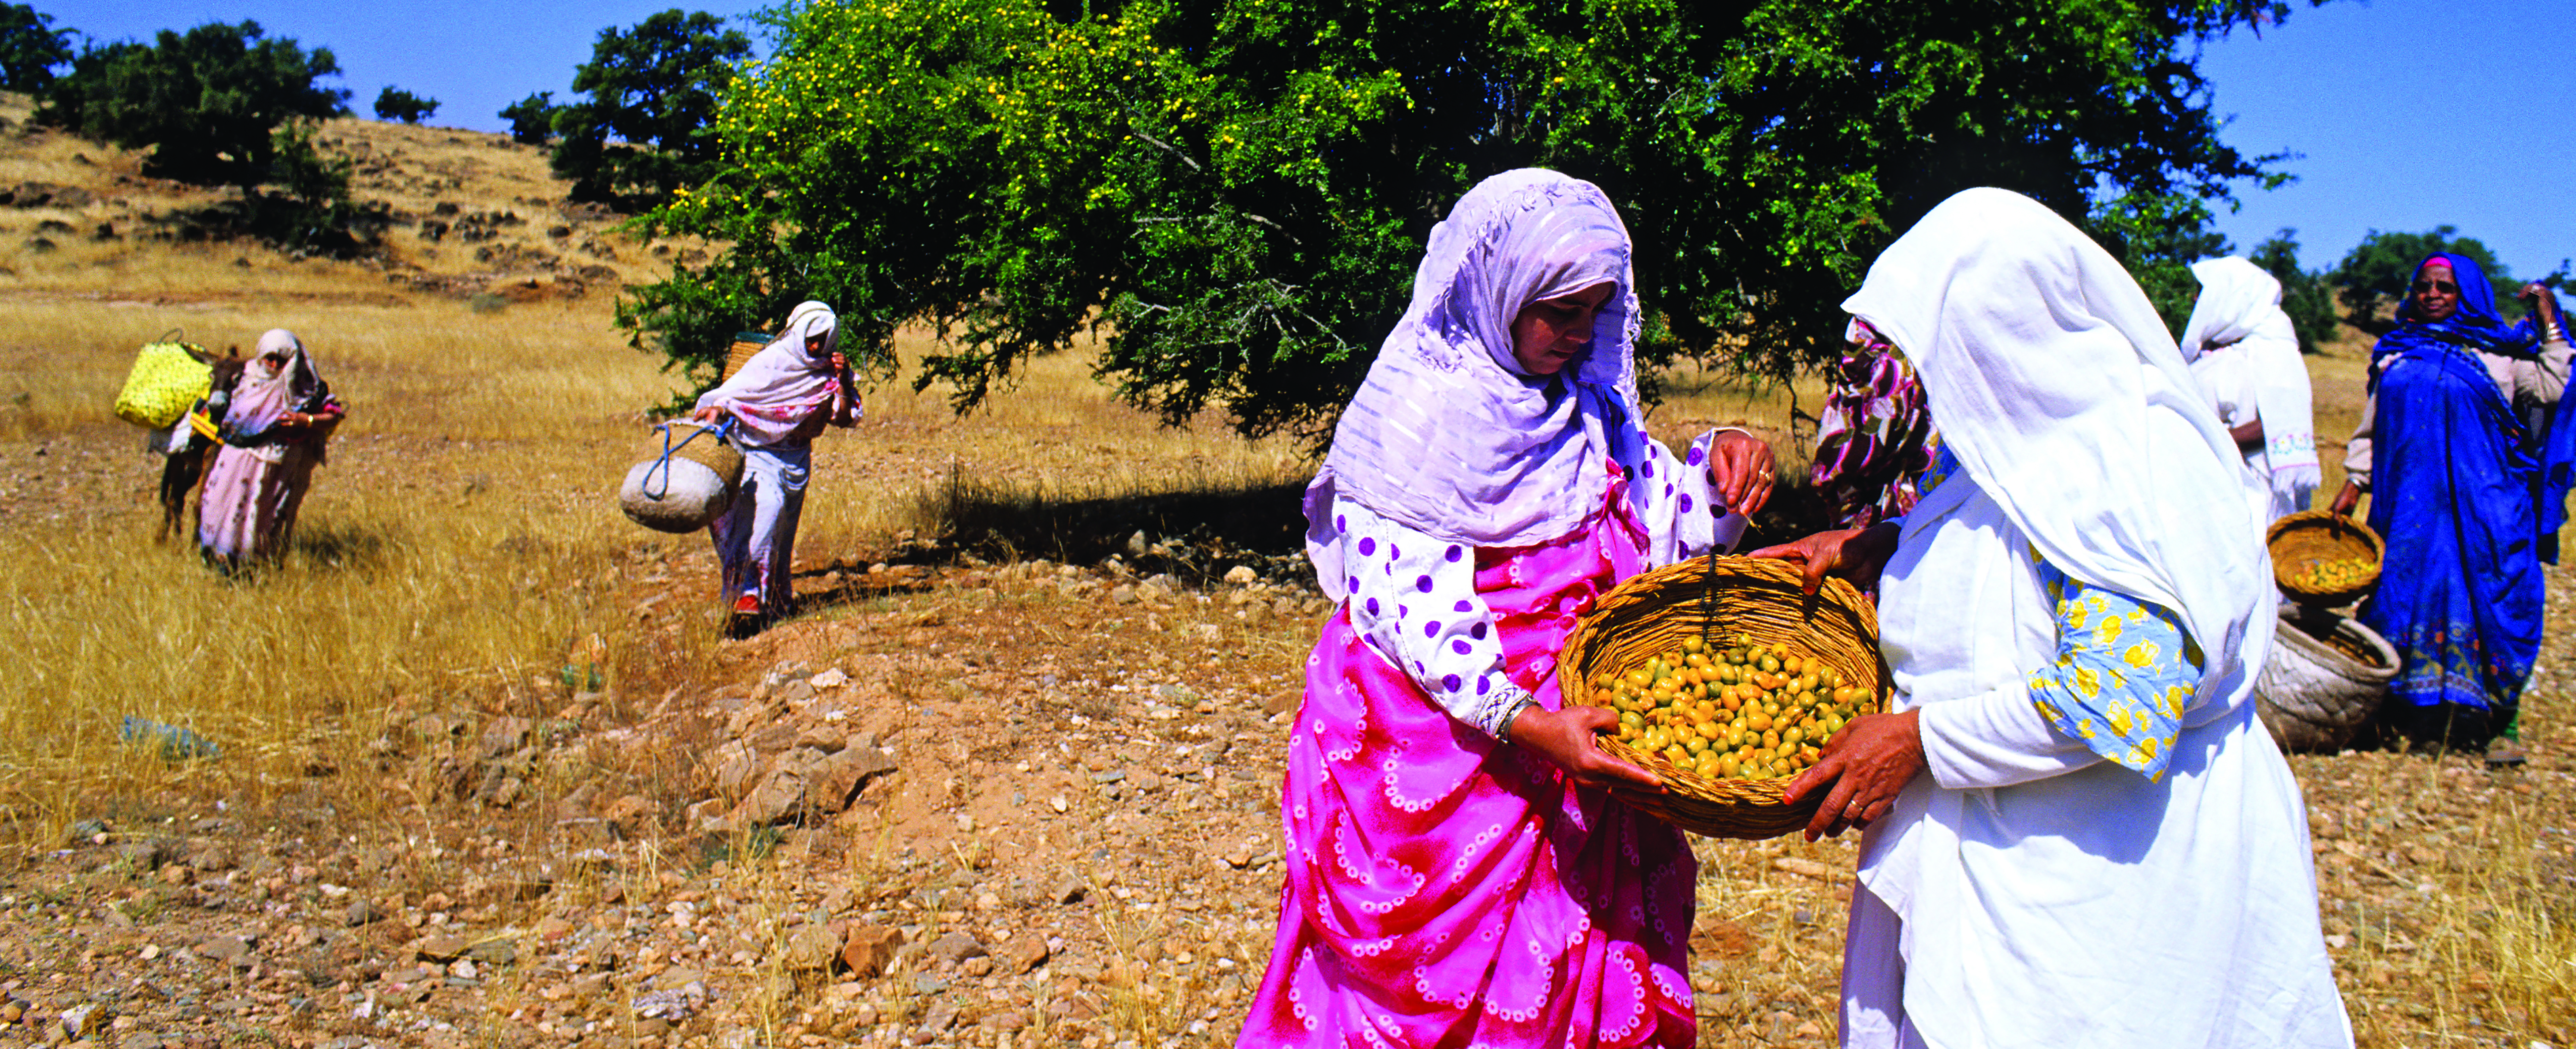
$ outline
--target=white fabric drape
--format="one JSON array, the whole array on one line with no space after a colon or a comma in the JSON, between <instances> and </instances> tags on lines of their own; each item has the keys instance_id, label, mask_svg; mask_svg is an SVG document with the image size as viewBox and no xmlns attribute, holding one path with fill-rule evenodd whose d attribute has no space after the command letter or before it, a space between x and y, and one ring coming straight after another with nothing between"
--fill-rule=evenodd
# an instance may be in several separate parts
<instances>
[{"instance_id":1,"label":"white fabric drape","mask_svg":"<svg viewBox=\"0 0 2576 1049\"><path fill-rule=\"evenodd\" d=\"M743 444L756 447L774 445L789 438L817 410L829 405L843 393L839 377L829 362L838 340L836 316L826 304L810 300L793 308L778 337L753 356L731 379L700 396L697 407L723 407L736 419ZM826 342L818 352L808 352L804 341L813 334L823 334Z\"/></svg>"},{"instance_id":2,"label":"white fabric drape","mask_svg":"<svg viewBox=\"0 0 2576 1049\"><path fill-rule=\"evenodd\" d=\"M2271 628L2269 562L2244 499L2214 500L2210 493L2245 491L2234 443L2211 410L2152 305L2117 261L2063 219L2026 197L1999 189L1973 189L1937 206L1875 261L1861 290L1842 305L1883 333L1916 365L1943 442L2049 561L2071 577L2171 608L2211 656L2196 703L2223 701L2249 687Z\"/></svg>"},{"instance_id":3,"label":"white fabric drape","mask_svg":"<svg viewBox=\"0 0 2576 1049\"><path fill-rule=\"evenodd\" d=\"M2265 522L2306 508L2322 478L2315 450L2311 385L2292 324L2279 305L2281 290L2278 280L2245 259L2231 256L2194 263L2190 269L2203 286L2179 346L2224 425L2232 427L2260 419L2265 437L2264 446L2244 453L2243 459L2264 487L2269 512Z\"/></svg>"},{"instance_id":4,"label":"white fabric drape","mask_svg":"<svg viewBox=\"0 0 2576 1049\"><path fill-rule=\"evenodd\" d=\"M1846 308L1880 328L1918 367L1940 433L1964 467L1908 514L1881 583L1881 641L1902 709L1917 709L1928 767L1864 839L1842 993L1846 1046L2349 1046L2352 1040L2322 941L2302 806L2289 768L2251 712L2250 687L2270 642L2269 572L2234 449L2143 295L2109 255L2037 203L2000 190L1973 190L1944 202L1881 256ZM2034 551L2071 577L2171 608L2204 650L2204 671L2166 776L2156 782L2105 761L2046 723L2029 702L2028 677L2055 657L2058 621L2033 561Z\"/></svg>"}]
</instances>

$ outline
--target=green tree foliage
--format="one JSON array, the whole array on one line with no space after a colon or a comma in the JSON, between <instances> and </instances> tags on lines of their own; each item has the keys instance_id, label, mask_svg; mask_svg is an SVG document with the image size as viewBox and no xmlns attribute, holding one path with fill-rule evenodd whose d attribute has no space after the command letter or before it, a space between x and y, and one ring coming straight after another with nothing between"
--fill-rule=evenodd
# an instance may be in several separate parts
<instances>
[{"instance_id":1,"label":"green tree foliage","mask_svg":"<svg viewBox=\"0 0 2576 1049\"><path fill-rule=\"evenodd\" d=\"M1574 0L1541 4L1448 0L1139 0L1082 7L1012 0L810 0L768 14L778 49L723 93L724 166L649 218L656 228L705 234L732 246L705 266L632 291L619 313L639 339L710 378L730 332L811 296L841 308L846 346L872 349L881 367L897 325L927 321L948 338L922 379L950 383L961 408L979 401L1029 356L1062 348L1095 326L1107 335L1097 367L1130 400L1177 422L1219 405L1244 432L1323 431L1403 308L1424 234L1473 181L1511 167L1543 164L1604 185L1635 234L1650 366L1689 354L1776 374L1829 357L1840 340L1839 303L1891 237L1956 189L1992 183L2026 192L2105 235L2133 266L2176 268L2211 246L2205 203L2273 158L2246 158L2221 143L2188 42L2288 8L2271 0L1735 0Z\"/></svg>"},{"instance_id":2,"label":"green tree foliage","mask_svg":"<svg viewBox=\"0 0 2576 1049\"><path fill-rule=\"evenodd\" d=\"M2307 271L2300 267L2295 229L2283 228L2254 248L2246 257L2282 283L2282 311L2289 317L2303 353L2318 353L2323 344L2336 339L2338 322L2334 290L2324 271Z\"/></svg>"},{"instance_id":3,"label":"green tree foliage","mask_svg":"<svg viewBox=\"0 0 2576 1049\"><path fill-rule=\"evenodd\" d=\"M523 144L542 145L552 140L554 120L563 107L554 105L550 90L532 94L499 111L498 115L510 123L512 140Z\"/></svg>"},{"instance_id":4,"label":"green tree foliage","mask_svg":"<svg viewBox=\"0 0 2576 1049\"><path fill-rule=\"evenodd\" d=\"M2445 224L2428 233L2401 233L2372 230L2327 275L2327 280L2339 291L2350 322L2373 331L2384 330L2389 324L2379 316L2394 309L2405 295L2416 269L2426 257L2438 252L2456 253L2477 262L2495 289L2499 308L2509 316L2519 316L2519 303L2512 298L2519 286L2487 247L2474 238L2459 237L2457 227Z\"/></svg>"},{"instance_id":5,"label":"green tree foliage","mask_svg":"<svg viewBox=\"0 0 2576 1049\"><path fill-rule=\"evenodd\" d=\"M381 120L394 120L415 125L434 114L440 105L436 99L424 98L391 86L386 86L380 92L373 105L374 114Z\"/></svg>"},{"instance_id":6,"label":"green tree foliage","mask_svg":"<svg viewBox=\"0 0 2576 1049\"><path fill-rule=\"evenodd\" d=\"M340 72L329 49L305 50L290 38L268 38L257 22L209 23L182 33L163 30L152 44L128 41L87 48L73 60L73 70L49 87L35 119L131 149L150 148L145 173L205 185L230 184L242 189L238 216L246 230L287 247L344 253L357 247L350 225L360 214L348 199L349 161L324 158L313 145L313 121L346 114L347 90L320 87L315 81Z\"/></svg>"},{"instance_id":7,"label":"green tree foliage","mask_svg":"<svg viewBox=\"0 0 2576 1049\"><path fill-rule=\"evenodd\" d=\"M551 129L562 137L551 160L556 175L574 180L572 196L578 200L659 202L680 186L703 180L714 173L720 145L710 126L716 112L717 94L733 82L736 63L751 54L750 40L740 32L722 29L723 19L704 12L687 13L675 8L654 15L628 30L603 29L595 45L592 61L578 67L572 88L589 96L554 113Z\"/></svg>"},{"instance_id":8,"label":"green tree foliage","mask_svg":"<svg viewBox=\"0 0 2576 1049\"><path fill-rule=\"evenodd\" d=\"M75 57L68 42L73 31L53 29L53 16L37 12L28 4L0 4L0 89L31 93L42 91L53 82L55 67L68 63Z\"/></svg>"},{"instance_id":9,"label":"green tree foliage","mask_svg":"<svg viewBox=\"0 0 2576 1049\"><path fill-rule=\"evenodd\" d=\"M152 45L122 42L87 49L75 59L73 71L53 84L36 119L131 149L152 148L144 167L147 174L195 183L256 186L266 181L277 154L275 131L288 121L344 115L347 90L320 87L315 81L341 72L328 48L303 49L291 38L269 38L255 21L209 23L181 33L163 30Z\"/></svg>"}]
</instances>

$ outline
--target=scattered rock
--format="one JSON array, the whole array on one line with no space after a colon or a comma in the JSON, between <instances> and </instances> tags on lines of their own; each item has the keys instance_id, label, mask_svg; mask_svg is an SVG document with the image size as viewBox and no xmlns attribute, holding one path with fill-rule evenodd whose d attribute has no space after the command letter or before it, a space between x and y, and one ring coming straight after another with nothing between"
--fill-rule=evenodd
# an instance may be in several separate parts
<instances>
[{"instance_id":1,"label":"scattered rock","mask_svg":"<svg viewBox=\"0 0 2576 1049\"><path fill-rule=\"evenodd\" d=\"M450 962L464 956L471 945L461 937L452 935L434 935L423 939L413 946L413 954L421 960L442 964Z\"/></svg>"},{"instance_id":2,"label":"scattered rock","mask_svg":"<svg viewBox=\"0 0 2576 1049\"><path fill-rule=\"evenodd\" d=\"M198 955L237 968L246 968L250 963L251 946L241 938L233 936L218 936L198 944L193 950Z\"/></svg>"},{"instance_id":3,"label":"scattered rock","mask_svg":"<svg viewBox=\"0 0 2576 1049\"><path fill-rule=\"evenodd\" d=\"M501 716L488 723L479 740L479 756L487 760L510 754L525 746L535 726L530 719L514 716Z\"/></svg>"},{"instance_id":4,"label":"scattered rock","mask_svg":"<svg viewBox=\"0 0 2576 1049\"><path fill-rule=\"evenodd\" d=\"M809 923L798 926L786 939L782 959L783 964L789 971L804 972L828 969L840 953L843 943L835 938L827 928Z\"/></svg>"},{"instance_id":5,"label":"scattered rock","mask_svg":"<svg viewBox=\"0 0 2576 1049\"><path fill-rule=\"evenodd\" d=\"M97 1003L87 1003L67 1009L60 1013L60 1030L64 1037L75 1041L91 1037L103 1031L107 1027L108 1011Z\"/></svg>"},{"instance_id":6,"label":"scattered rock","mask_svg":"<svg viewBox=\"0 0 2576 1049\"><path fill-rule=\"evenodd\" d=\"M881 975L905 939L903 931L897 927L874 925L857 925L850 928L840 949L840 959L855 979L870 979Z\"/></svg>"},{"instance_id":7,"label":"scattered rock","mask_svg":"<svg viewBox=\"0 0 2576 1049\"><path fill-rule=\"evenodd\" d=\"M1028 972L1046 963L1052 955L1052 949L1044 937L1035 933L1022 933L1003 944L1000 955L1006 974L1016 975Z\"/></svg>"},{"instance_id":8,"label":"scattered rock","mask_svg":"<svg viewBox=\"0 0 2576 1049\"><path fill-rule=\"evenodd\" d=\"M934 957L953 963L961 962L970 958L986 957L989 952L978 940L965 932L950 932L935 939L927 946L927 953Z\"/></svg>"}]
</instances>

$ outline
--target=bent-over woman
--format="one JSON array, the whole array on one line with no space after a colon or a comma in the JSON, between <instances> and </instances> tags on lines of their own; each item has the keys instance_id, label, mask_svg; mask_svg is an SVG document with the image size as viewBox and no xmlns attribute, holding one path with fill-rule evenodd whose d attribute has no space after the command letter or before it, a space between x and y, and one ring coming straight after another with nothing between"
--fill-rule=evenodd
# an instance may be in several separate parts
<instances>
[{"instance_id":1,"label":"bent-over woman","mask_svg":"<svg viewBox=\"0 0 2576 1049\"><path fill-rule=\"evenodd\" d=\"M737 624L779 619L792 612L792 550L809 473L812 440L827 426L854 427L860 409L846 358L837 348L837 318L826 304L808 300L792 310L778 337L754 355L732 378L699 397L692 417L708 424L731 418L745 459L741 487L729 509L710 528L722 570L721 595Z\"/></svg>"},{"instance_id":2,"label":"bent-over woman","mask_svg":"<svg viewBox=\"0 0 2576 1049\"><path fill-rule=\"evenodd\" d=\"M1245 1046L1693 1046L1697 1040L1683 953L1694 904L1695 861L1680 832L1614 799L1606 788L1658 789L1654 775L1598 751L1593 736L1616 722L1606 709L1564 705L1553 674L1558 653L1595 596L1640 570L1734 542L1767 495L1773 470L1768 446L1741 431L1711 431L1678 458L1641 428L1631 354L1639 320L1628 235L1599 188L1548 170L1523 169L1480 182L1431 233L1408 308L1341 417L1329 457L1306 493L1307 548L1323 589L1343 602L1308 658L1304 698L1292 726L1282 798L1286 879L1274 953L1238 1044Z\"/></svg>"},{"instance_id":3,"label":"bent-over woman","mask_svg":"<svg viewBox=\"0 0 2576 1049\"><path fill-rule=\"evenodd\" d=\"M2491 286L2481 268L2465 256L2440 252L2421 262L2392 329L2373 346L2369 403L2346 449L2346 483L2332 505L2337 513L2351 513L2364 491L2376 494L2367 521L2387 541L2385 568L2359 619L2394 645L2402 662L2383 716L2414 740L2476 749L2503 737L2489 757L2499 763L2518 763L2516 713L2541 641L2544 592L2543 547L2554 535L2564 484L2545 489L2536 428L2552 416L2568 380L2571 353L2553 296L2536 284L2523 291L2537 306L2533 317L2508 326L2496 312Z\"/></svg>"},{"instance_id":4,"label":"bent-over woman","mask_svg":"<svg viewBox=\"0 0 2576 1049\"><path fill-rule=\"evenodd\" d=\"M274 562L284 556L315 468L326 461L327 440L347 411L318 373L305 346L288 330L274 329L264 333L232 384L219 426L219 442L200 497L199 547L207 562L230 574L255 562Z\"/></svg>"},{"instance_id":5,"label":"bent-over woman","mask_svg":"<svg viewBox=\"0 0 2576 1049\"><path fill-rule=\"evenodd\" d=\"M2252 690L2272 637L2273 588L2236 442L2208 407L2151 303L2109 254L2036 201L1999 189L1975 189L1947 199L1880 255L1845 308L1883 334L1916 365L1944 450L1903 521L1818 536L1758 553L1805 561L1812 581L1830 571L1879 582L1882 651L1895 684L1891 712L1855 718L1787 789L1794 798L1823 795L1810 837L1865 826L1844 962L1841 1030L1845 1046L2350 1046L2352 1038L2322 938L2300 789L2254 710Z\"/></svg>"}]
</instances>

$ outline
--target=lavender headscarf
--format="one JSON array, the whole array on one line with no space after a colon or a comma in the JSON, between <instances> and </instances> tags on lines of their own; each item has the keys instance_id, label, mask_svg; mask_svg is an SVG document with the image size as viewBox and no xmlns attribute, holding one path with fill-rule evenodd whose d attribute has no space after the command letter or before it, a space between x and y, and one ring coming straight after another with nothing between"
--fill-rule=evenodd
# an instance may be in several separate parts
<instances>
[{"instance_id":1,"label":"lavender headscarf","mask_svg":"<svg viewBox=\"0 0 2576 1049\"><path fill-rule=\"evenodd\" d=\"M1309 549L1327 586L1339 578L1330 506L1336 496L1350 498L1392 521L1439 539L1490 547L1528 546L1570 534L1599 509L1606 489L1605 457L1636 471L1642 460L1632 350L1639 324L1628 235L1611 202L1597 186L1545 169L1521 169L1493 176L1470 190L1432 231L1408 310L1384 343L1364 383L1341 417L1330 453L1307 493ZM1556 377L1528 376L1514 360L1510 324L1525 305L1606 282L1617 285L1598 315L1590 349Z\"/></svg>"}]
</instances>

